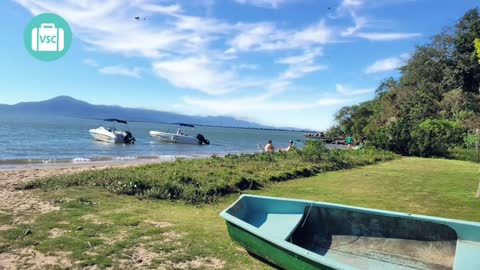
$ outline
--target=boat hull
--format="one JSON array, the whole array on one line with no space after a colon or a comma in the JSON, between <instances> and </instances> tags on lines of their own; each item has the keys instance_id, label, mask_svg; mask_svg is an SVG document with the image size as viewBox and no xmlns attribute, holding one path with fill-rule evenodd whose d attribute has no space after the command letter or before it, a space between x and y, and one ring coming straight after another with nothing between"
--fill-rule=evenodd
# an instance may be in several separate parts
<instances>
[{"instance_id":1,"label":"boat hull","mask_svg":"<svg viewBox=\"0 0 480 270\"><path fill-rule=\"evenodd\" d=\"M125 135L123 134L116 134L112 132L108 132L107 130L100 128L96 129L93 129L89 130L90 135L96 140L101 141L113 143L125 143L124 139Z\"/></svg>"},{"instance_id":2,"label":"boat hull","mask_svg":"<svg viewBox=\"0 0 480 270\"><path fill-rule=\"evenodd\" d=\"M227 227L230 237L251 252L278 266L287 269L306 269L377 270L383 269L394 270L421 269L426 270L444 269L457 270L480 270L480 229L480 223L409 214L326 203L249 195L242 195L239 200L220 214L227 222Z\"/></svg>"},{"instance_id":3,"label":"boat hull","mask_svg":"<svg viewBox=\"0 0 480 270\"><path fill-rule=\"evenodd\" d=\"M271 263L284 269L320 270L331 270L333 269L310 260L286 249L280 247L264 239L241 228L230 222L227 222L227 229L231 238L251 253L264 259Z\"/></svg>"},{"instance_id":4,"label":"boat hull","mask_svg":"<svg viewBox=\"0 0 480 270\"><path fill-rule=\"evenodd\" d=\"M161 141L166 142L172 143L189 144L195 144L197 145L201 143L195 138L191 136L181 135L176 134L172 133L163 132L155 131L150 131L149 133L151 137L152 137Z\"/></svg>"}]
</instances>

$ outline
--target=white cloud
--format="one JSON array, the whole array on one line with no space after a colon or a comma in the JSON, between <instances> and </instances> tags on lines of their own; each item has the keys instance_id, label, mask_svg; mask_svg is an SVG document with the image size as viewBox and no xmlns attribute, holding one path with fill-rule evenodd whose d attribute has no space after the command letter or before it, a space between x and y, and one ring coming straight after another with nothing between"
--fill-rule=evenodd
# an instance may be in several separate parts
<instances>
[{"instance_id":1,"label":"white cloud","mask_svg":"<svg viewBox=\"0 0 480 270\"><path fill-rule=\"evenodd\" d=\"M368 22L366 18L357 16L354 12L351 12L351 16L354 22L354 25L349 27L343 31L341 32L341 36L346 37L354 35L358 31L366 26Z\"/></svg>"},{"instance_id":2,"label":"white cloud","mask_svg":"<svg viewBox=\"0 0 480 270\"><path fill-rule=\"evenodd\" d=\"M82 62L87 65L91 66L92 67L98 67L99 65L95 60L91 59L84 59Z\"/></svg>"},{"instance_id":3,"label":"white cloud","mask_svg":"<svg viewBox=\"0 0 480 270\"><path fill-rule=\"evenodd\" d=\"M118 65L114 65L112 66L108 66L100 68L99 71L100 73L110 75L115 75L126 76L136 78L140 78L140 68L136 67L132 68L128 68L123 66Z\"/></svg>"},{"instance_id":4,"label":"white cloud","mask_svg":"<svg viewBox=\"0 0 480 270\"><path fill-rule=\"evenodd\" d=\"M230 40L231 47L225 52L233 53L245 51L274 51L283 50L302 49L317 45L330 43L335 41L334 30L327 26L323 20L319 22L299 30L285 29L279 29L274 23L267 23L245 24L239 25L240 33Z\"/></svg>"},{"instance_id":5,"label":"white cloud","mask_svg":"<svg viewBox=\"0 0 480 270\"><path fill-rule=\"evenodd\" d=\"M356 36L362 38L367 39L373 41L391 41L404 39L408 39L418 37L422 36L421 35L420 33L392 33L372 32L361 32L356 34Z\"/></svg>"},{"instance_id":6,"label":"white cloud","mask_svg":"<svg viewBox=\"0 0 480 270\"><path fill-rule=\"evenodd\" d=\"M140 74L141 70L139 67L128 68L124 66L120 65L114 65L101 67L101 66L97 61L88 58L81 61L85 64L92 67L97 68L100 73L108 75L117 75L130 77L137 78L141 78Z\"/></svg>"},{"instance_id":7,"label":"white cloud","mask_svg":"<svg viewBox=\"0 0 480 270\"><path fill-rule=\"evenodd\" d=\"M412 0L377 0L373 1L365 0L343 0L336 10L336 14L329 17L336 19L347 16L351 17L354 24L340 32L340 36L345 37L354 37L366 39L372 41L390 41L413 38L421 36L420 33L387 32L372 32L360 31L363 29L369 27L369 28L383 26L384 22L379 24L379 22L366 17L357 15L360 10L366 8L373 8L388 4L393 4Z\"/></svg>"},{"instance_id":8,"label":"white cloud","mask_svg":"<svg viewBox=\"0 0 480 270\"><path fill-rule=\"evenodd\" d=\"M289 80L290 79L297 79L302 77L307 74L327 69L327 66L323 65L310 65L306 66L297 65L289 67L285 72L281 73L281 78Z\"/></svg>"},{"instance_id":9,"label":"white cloud","mask_svg":"<svg viewBox=\"0 0 480 270\"><path fill-rule=\"evenodd\" d=\"M360 7L363 3L364 5L365 1L359 0L343 0L340 5L339 8L355 8Z\"/></svg>"},{"instance_id":10,"label":"white cloud","mask_svg":"<svg viewBox=\"0 0 480 270\"><path fill-rule=\"evenodd\" d=\"M343 17L346 15L351 15L361 8L366 4L366 0L343 0L338 6L335 11L335 14L330 14L330 17L334 19L341 17Z\"/></svg>"},{"instance_id":11,"label":"white cloud","mask_svg":"<svg viewBox=\"0 0 480 270\"><path fill-rule=\"evenodd\" d=\"M145 3L140 5L140 9L147 12L154 13L159 13L169 15L177 15L183 12L182 8L179 4L167 5L162 5L147 3Z\"/></svg>"},{"instance_id":12,"label":"white cloud","mask_svg":"<svg viewBox=\"0 0 480 270\"><path fill-rule=\"evenodd\" d=\"M391 57L375 61L374 63L370 65L365 69L365 73L367 74L371 74L390 71L396 70L406 64L406 61L409 56L409 54L402 54L401 56L397 57Z\"/></svg>"},{"instance_id":13,"label":"white cloud","mask_svg":"<svg viewBox=\"0 0 480 270\"><path fill-rule=\"evenodd\" d=\"M309 73L327 69L327 66L323 65L315 64L315 58L323 54L322 48L306 49L303 54L299 55L291 56L283 58L276 60L276 63L287 64L288 68L280 75L280 79L285 80L290 80L299 78Z\"/></svg>"},{"instance_id":14,"label":"white cloud","mask_svg":"<svg viewBox=\"0 0 480 270\"><path fill-rule=\"evenodd\" d=\"M337 106L350 102L350 99L332 98L325 98L314 101L307 101L303 102L295 101L273 101L268 99L270 97L263 95L253 97L237 99L209 99L189 97L184 97L184 103L190 106L192 106L198 109L204 109L215 113L212 115L241 115L250 114L253 112L257 113L268 112L295 111L309 109Z\"/></svg>"},{"instance_id":15,"label":"white cloud","mask_svg":"<svg viewBox=\"0 0 480 270\"><path fill-rule=\"evenodd\" d=\"M227 62L233 60L237 51L250 50L303 49L313 44L327 43L332 32L323 21L300 29L281 30L271 23L238 23L232 24L212 18L192 16L186 14L183 8L177 4L154 3L147 0L111 0L100 3L93 0L59 2L52 0L15 0L34 14L46 12L56 13L67 19L75 35L86 44L89 49L104 52L119 54L129 57L141 57L151 60L153 73L177 87L192 89L211 95L217 95L258 87L267 80L269 82L279 78L253 79L240 74L240 69L248 69L254 66L237 66ZM312 64L304 67L288 67L284 73L285 79L295 79L325 67ZM139 77L139 70L118 66L101 68L102 73ZM222 52L211 44L220 40L234 40L235 46ZM146 20L135 20L133 16L144 13ZM156 15L162 16L160 21L152 23ZM285 80L283 88L290 83Z\"/></svg>"},{"instance_id":16,"label":"white cloud","mask_svg":"<svg viewBox=\"0 0 480 270\"><path fill-rule=\"evenodd\" d=\"M345 41L345 36L351 41L353 37L375 40L393 40L420 35L416 33L387 33L367 32L364 28L371 27L370 20L357 14L367 3L363 0L343 0L340 6L344 9L342 16L352 16L353 26L342 28L335 26L336 19L320 19L312 23L294 27L287 22L277 23L265 21L259 22L230 22L225 19L217 19L210 16L193 16L188 9L192 4L188 1L177 4L169 0L158 1L148 0L77 0L60 1L54 0L14 0L33 14L50 12L59 14L69 22L76 39L82 42L83 47L98 53L107 53L127 59L139 59L148 61L155 75L176 87L195 90L203 94L215 96L211 98L188 97L184 99L185 103L205 108L206 112L245 114L249 111L273 111L298 110L340 105L351 100L339 98L326 98L318 100L309 98L294 102L277 100L284 91L296 89L295 80L307 75L328 68L316 60L323 55L322 45ZM113 65L104 67L92 59L86 59L82 62L96 68L103 74L129 76L139 79L143 70L137 67L127 67L123 65ZM264 67L264 58L273 58L275 63L283 68L278 74L267 77L250 77L255 73L260 73L259 63ZM235 0L242 3L271 8L277 8L293 0ZM340 85L336 90L344 96L361 94L368 89L350 89ZM247 64L239 60L240 53L250 53L254 54ZM133 16L142 16L145 20L135 20ZM201 1L211 6L213 1ZM257 68L258 72L248 72ZM256 56L263 60L257 62ZM280 58L279 51L285 56Z\"/></svg>"},{"instance_id":17,"label":"white cloud","mask_svg":"<svg viewBox=\"0 0 480 270\"><path fill-rule=\"evenodd\" d=\"M361 89L354 89L348 86L347 86L340 84L336 84L336 91L341 94L345 96L352 96L368 94L374 92L374 89L367 88Z\"/></svg>"},{"instance_id":18,"label":"white cloud","mask_svg":"<svg viewBox=\"0 0 480 270\"><path fill-rule=\"evenodd\" d=\"M262 85L265 81L254 79L240 79L234 71L230 70L224 70L220 64L216 64L206 56L174 59L153 62L153 70L156 75L166 80L174 86L182 88L195 89L211 95L219 95L235 91L240 89L257 87Z\"/></svg>"},{"instance_id":19,"label":"white cloud","mask_svg":"<svg viewBox=\"0 0 480 270\"><path fill-rule=\"evenodd\" d=\"M288 0L236 0L234 1L240 4L248 4L253 5L258 7L273 8L278 8L279 6L288 2L291 2Z\"/></svg>"},{"instance_id":20,"label":"white cloud","mask_svg":"<svg viewBox=\"0 0 480 270\"><path fill-rule=\"evenodd\" d=\"M235 65L234 64L233 69L240 70L256 70L260 67L258 65L254 64L237 64L239 65Z\"/></svg>"},{"instance_id":21,"label":"white cloud","mask_svg":"<svg viewBox=\"0 0 480 270\"><path fill-rule=\"evenodd\" d=\"M314 61L316 57L324 55L323 54L323 52L322 48L317 47L317 48L311 49L307 49L304 53L300 55L292 56L287 57L276 60L276 63L293 65L296 64L310 64Z\"/></svg>"},{"instance_id":22,"label":"white cloud","mask_svg":"<svg viewBox=\"0 0 480 270\"><path fill-rule=\"evenodd\" d=\"M142 0L135 1L121 0L98 1L90 0L61 2L50 0L14 0L36 15L40 13L49 12L59 14L67 20L72 28L75 35L88 45L92 49L131 56L138 56L150 58L162 57L166 54L173 52L186 54L204 50L210 41L218 35L222 35L232 26L215 19L185 15L179 5L168 5L152 4L148 1ZM151 23L153 16L159 13L166 16L160 23ZM138 21L133 18L138 14L143 14L148 19Z\"/></svg>"}]
</instances>

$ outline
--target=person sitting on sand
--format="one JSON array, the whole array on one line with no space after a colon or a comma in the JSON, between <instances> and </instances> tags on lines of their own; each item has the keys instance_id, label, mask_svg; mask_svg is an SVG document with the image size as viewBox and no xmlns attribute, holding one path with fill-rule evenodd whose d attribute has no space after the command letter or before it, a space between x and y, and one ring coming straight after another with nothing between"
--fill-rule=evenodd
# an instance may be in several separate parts
<instances>
[{"instance_id":1,"label":"person sitting on sand","mask_svg":"<svg viewBox=\"0 0 480 270\"><path fill-rule=\"evenodd\" d=\"M288 152L292 150L293 150L294 146L294 144L292 140L290 140L288 144L287 148L283 149L281 148L280 147L279 152Z\"/></svg>"},{"instance_id":2,"label":"person sitting on sand","mask_svg":"<svg viewBox=\"0 0 480 270\"><path fill-rule=\"evenodd\" d=\"M272 140L269 140L267 144L265 145L264 150L265 152L269 153L273 153L274 151L274 145L272 144Z\"/></svg>"}]
</instances>

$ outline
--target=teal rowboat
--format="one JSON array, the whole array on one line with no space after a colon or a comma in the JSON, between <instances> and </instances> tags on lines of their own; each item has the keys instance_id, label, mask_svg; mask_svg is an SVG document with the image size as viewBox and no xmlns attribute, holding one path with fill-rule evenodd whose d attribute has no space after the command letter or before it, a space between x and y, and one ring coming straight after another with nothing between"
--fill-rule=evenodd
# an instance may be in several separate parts
<instances>
[{"instance_id":1,"label":"teal rowboat","mask_svg":"<svg viewBox=\"0 0 480 270\"><path fill-rule=\"evenodd\" d=\"M242 195L236 202L219 215L226 220L228 231L232 239L254 254L284 269L341 269L345 270L362 269L388 270L421 269L429 269L480 270L480 223L363 208L319 202L248 195Z\"/></svg>"}]
</instances>

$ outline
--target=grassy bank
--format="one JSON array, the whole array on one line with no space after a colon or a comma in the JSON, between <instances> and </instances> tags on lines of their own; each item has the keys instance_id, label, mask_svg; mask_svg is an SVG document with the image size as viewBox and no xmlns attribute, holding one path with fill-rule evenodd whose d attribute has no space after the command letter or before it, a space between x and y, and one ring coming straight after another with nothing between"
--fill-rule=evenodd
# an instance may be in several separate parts
<instances>
[{"instance_id":1,"label":"grassy bank","mask_svg":"<svg viewBox=\"0 0 480 270\"><path fill-rule=\"evenodd\" d=\"M28 183L24 188L29 189L37 188L48 189L55 189L76 186L99 186L118 194L134 195L145 198L183 200L193 203L204 202L210 203L225 195L251 189L255 190L267 186L273 182L279 182L302 177L312 176L323 172L356 167L394 159L396 155L386 151L373 149L365 149L357 151L328 150L322 145L313 141L302 150L289 153L232 155L199 160L185 160L179 159L172 163L155 164L123 169L110 169L98 171L89 171L67 176L57 176L38 180Z\"/></svg>"},{"instance_id":2,"label":"grassy bank","mask_svg":"<svg viewBox=\"0 0 480 270\"><path fill-rule=\"evenodd\" d=\"M67 259L51 264L52 269L64 268L69 265L76 269L88 266L95 266L99 268L128 269L139 268L188 269L213 269L217 268L232 269L271 269L270 267L251 257L229 239L224 222L217 214L239 197L232 194L224 197L224 201L214 204L203 204L193 205L181 201L153 200L130 196L113 194L100 187L89 187L81 186L44 192L36 190L36 194L60 207L60 210L44 214L27 213L33 221L28 224L11 224L11 217L0 214L0 224L11 226L8 230L0 231L0 258L26 250L37 253L37 260L43 254L49 258L59 257ZM480 221L480 200L474 198L478 183L479 165L469 162L435 159L403 158L388 162L347 170L326 173L311 177L270 184L267 188L247 192L256 194L316 200L367 207L469 220ZM20 259L16 262L23 269L33 265L32 261ZM30 258L24 254L22 258Z\"/></svg>"}]
</instances>

